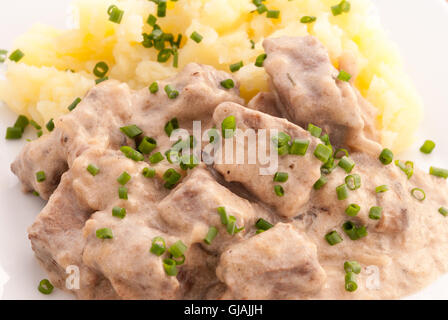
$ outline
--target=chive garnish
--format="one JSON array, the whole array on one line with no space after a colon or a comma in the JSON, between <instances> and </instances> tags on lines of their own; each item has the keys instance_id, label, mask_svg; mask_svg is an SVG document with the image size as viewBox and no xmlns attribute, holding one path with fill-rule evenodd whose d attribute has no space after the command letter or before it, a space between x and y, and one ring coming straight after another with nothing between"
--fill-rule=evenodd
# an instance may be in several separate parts
<instances>
[{"instance_id":1,"label":"chive garnish","mask_svg":"<svg viewBox=\"0 0 448 320\"><path fill-rule=\"evenodd\" d=\"M43 294L48 295L52 293L54 289L54 287L48 279L45 279L41 280L38 286L38 290Z\"/></svg>"},{"instance_id":2,"label":"chive garnish","mask_svg":"<svg viewBox=\"0 0 448 320\"><path fill-rule=\"evenodd\" d=\"M102 78L106 75L109 70L109 68L107 64L105 62L101 61L96 64L93 70L94 75L98 77L98 78Z\"/></svg>"},{"instance_id":3,"label":"chive garnish","mask_svg":"<svg viewBox=\"0 0 448 320\"><path fill-rule=\"evenodd\" d=\"M46 179L46 175L44 171L40 171L36 172L36 181L40 183L45 181Z\"/></svg>"},{"instance_id":4,"label":"chive garnish","mask_svg":"<svg viewBox=\"0 0 448 320\"><path fill-rule=\"evenodd\" d=\"M15 62L19 62L24 56L25 54L19 49L16 50L10 54L9 59L10 60Z\"/></svg>"},{"instance_id":5,"label":"chive garnish","mask_svg":"<svg viewBox=\"0 0 448 320\"><path fill-rule=\"evenodd\" d=\"M113 234L111 229L109 228L104 228L96 230L96 237L100 239L113 239Z\"/></svg>"},{"instance_id":6,"label":"chive garnish","mask_svg":"<svg viewBox=\"0 0 448 320\"><path fill-rule=\"evenodd\" d=\"M70 111L74 110L81 101L82 101L81 98L77 97L68 107L69 112Z\"/></svg>"},{"instance_id":7,"label":"chive garnish","mask_svg":"<svg viewBox=\"0 0 448 320\"><path fill-rule=\"evenodd\" d=\"M162 237L158 236L152 239L152 244L150 250L150 252L158 256L161 256L166 250L166 245L165 241Z\"/></svg>"}]
</instances>

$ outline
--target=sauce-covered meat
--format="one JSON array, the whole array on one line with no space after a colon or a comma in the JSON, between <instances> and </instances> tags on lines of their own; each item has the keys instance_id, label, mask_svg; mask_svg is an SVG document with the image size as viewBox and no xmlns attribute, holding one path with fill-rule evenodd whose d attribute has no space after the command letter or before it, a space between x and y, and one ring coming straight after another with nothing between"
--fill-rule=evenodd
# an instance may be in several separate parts
<instances>
[{"instance_id":1,"label":"sauce-covered meat","mask_svg":"<svg viewBox=\"0 0 448 320\"><path fill-rule=\"evenodd\" d=\"M267 56L264 65L271 78L272 92L260 93L245 107L238 91L238 85L231 75L206 66L190 64L174 78L158 82L158 90L133 91L123 84L109 80L95 87L71 113L55 120L55 130L26 146L11 167L27 191L38 191L48 202L28 232L37 258L55 285L83 299L320 299L397 298L416 291L447 271L448 223L439 209L448 206L446 181L413 168L406 162L383 164L378 158L381 148L377 141L374 111L350 82L338 80L338 71L331 65L326 50L314 37L269 39L265 41ZM66 288L66 268L75 266L80 270L80 288ZM346 56L341 65L354 74L356 68ZM322 133L311 133L306 130L310 123L323 129ZM36 172L45 172L45 178L36 180ZM177 129L183 129L187 136L179 138ZM255 138L255 147L247 142Z\"/></svg>"}]
</instances>

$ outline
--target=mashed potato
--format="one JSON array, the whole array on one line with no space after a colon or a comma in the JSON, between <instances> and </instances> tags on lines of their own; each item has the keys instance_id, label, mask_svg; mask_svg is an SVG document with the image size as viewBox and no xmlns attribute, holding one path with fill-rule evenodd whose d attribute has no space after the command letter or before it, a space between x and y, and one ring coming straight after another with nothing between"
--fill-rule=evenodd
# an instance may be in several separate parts
<instances>
[{"instance_id":1,"label":"mashed potato","mask_svg":"<svg viewBox=\"0 0 448 320\"><path fill-rule=\"evenodd\" d=\"M395 47L387 38L374 17L370 0L350 0L351 11L338 16L331 15L331 6L338 4L340 0L268 0L264 2L270 10L280 10L280 19L270 19L256 12L251 0L191 0L169 1L166 17L156 20L164 32L183 35L179 56L179 69L173 67L172 59L164 63L157 62L157 51L153 48L142 47L142 33L151 33L152 27L145 22L149 14L156 14L157 6L154 2L146 0L74 0L74 19L77 25L69 30L59 30L42 25L37 25L17 40L15 46L24 52L25 56L19 63L9 62L5 80L0 82L0 99L16 112L30 116L41 124L68 111L67 106L77 97L81 97L96 83L92 71L97 62L104 61L110 66L109 77L125 82L135 89L147 86L154 81L171 76L188 63L197 62L211 65L228 72L230 64L243 60L244 66L236 74L241 83L241 94L247 101L259 91L268 90L267 77L263 69L254 66L255 58L263 52L262 43L264 38L284 35L297 36L311 34L317 37L326 45L335 66L347 54L356 58L359 74L356 80L356 85L363 95L379 110L378 125L382 132L382 143L399 152L411 143L421 115L421 102L408 78L404 73L400 57ZM108 19L107 9L113 4L125 11L121 24L112 23ZM318 17L313 24L302 24L299 19L306 15ZM202 35L204 39L199 43L191 40L190 35L195 31ZM253 50L251 40L256 44Z\"/></svg>"}]
</instances>

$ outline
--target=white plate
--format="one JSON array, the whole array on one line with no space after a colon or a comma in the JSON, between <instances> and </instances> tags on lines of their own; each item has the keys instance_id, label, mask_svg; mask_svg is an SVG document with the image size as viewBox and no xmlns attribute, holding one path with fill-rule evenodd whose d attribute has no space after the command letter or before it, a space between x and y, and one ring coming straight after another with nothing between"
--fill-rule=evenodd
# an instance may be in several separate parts
<instances>
[{"instance_id":1,"label":"white plate","mask_svg":"<svg viewBox=\"0 0 448 320\"><path fill-rule=\"evenodd\" d=\"M448 134L446 134L448 110L448 42L446 36L448 29L448 5L442 0L374 0L377 4L383 24L399 47L402 53L408 73L412 78L425 103L425 117L415 145L401 157L415 160L418 166L426 170L430 160L432 164L448 168ZM2 137L7 127L14 123L16 116L4 107L0 107L0 203L1 207L0 220L0 263L10 280L5 284L3 299L53 299L70 298L71 296L57 290L50 296L43 296L37 291L36 287L45 274L36 262L27 237L27 229L45 203L32 195L25 195L21 193L17 178L11 173L9 167L25 142L21 141L7 141ZM13 40L16 36L24 32L34 23L41 22L60 27L65 26L67 8L71 0L16 0L8 2L0 12L0 48L11 48ZM448 276L445 276L429 287L410 298L421 299L448 299ZM436 153L429 158L416 151L425 138L433 138L437 143ZM0 267L0 296L2 281L7 279Z\"/></svg>"}]
</instances>

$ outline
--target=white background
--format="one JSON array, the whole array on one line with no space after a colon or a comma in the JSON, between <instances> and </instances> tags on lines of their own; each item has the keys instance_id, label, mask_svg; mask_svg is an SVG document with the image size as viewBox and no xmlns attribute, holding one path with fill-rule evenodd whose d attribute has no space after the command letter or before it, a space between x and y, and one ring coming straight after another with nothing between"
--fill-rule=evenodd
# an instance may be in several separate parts
<instances>
[{"instance_id":1,"label":"white background","mask_svg":"<svg viewBox=\"0 0 448 320\"><path fill-rule=\"evenodd\" d=\"M392 38L399 46L404 59L407 71L413 80L424 101L425 107L425 117L415 145L401 157L415 160L418 166L426 170L430 160L416 151L424 139L431 138L437 142L436 154L430 156L431 164L448 168L448 35L448 5L442 0L372 0L377 4L382 22ZM31 225L39 211L44 206L44 202L34 196L21 194L17 178L9 171L9 167L25 141L7 142L2 138L7 127L14 123L16 116L0 105L0 255L0 264L9 276L9 280L5 286L3 298L12 299L50 299L71 298L57 290L50 296L42 296L36 288L40 280L46 276L36 262L27 237L27 227ZM10 1L2 0L0 15L0 48L12 49L14 38L25 31L36 22L62 27L66 26L66 16L70 0L16 0ZM448 299L448 276L446 276L413 297L419 299ZM3 282L0 269L0 287Z\"/></svg>"}]
</instances>

